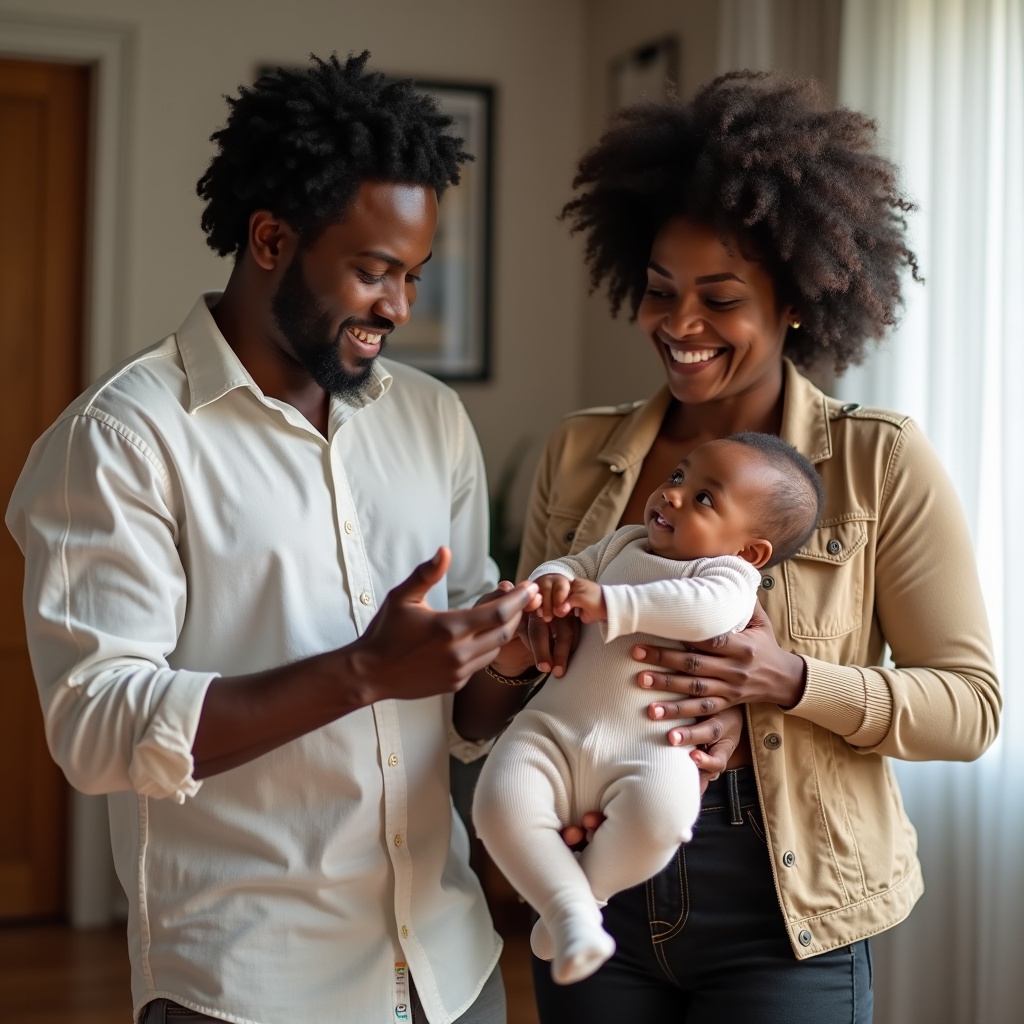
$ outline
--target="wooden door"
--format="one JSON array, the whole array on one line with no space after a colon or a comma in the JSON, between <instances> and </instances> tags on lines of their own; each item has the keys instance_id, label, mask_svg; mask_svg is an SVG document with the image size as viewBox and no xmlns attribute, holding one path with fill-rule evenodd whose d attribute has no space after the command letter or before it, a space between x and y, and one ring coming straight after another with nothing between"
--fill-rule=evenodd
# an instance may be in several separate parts
<instances>
[{"instance_id":1,"label":"wooden door","mask_svg":"<svg viewBox=\"0 0 1024 1024\"><path fill-rule=\"evenodd\" d=\"M33 442L81 389L85 211L89 94L89 68L0 59L0 252L0 510L6 510L12 489ZM26 646L22 609L23 557L5 528L0 528L0 921L59 915L65 913L68 786L49 756Z\"/></svg>"}]
</instances>

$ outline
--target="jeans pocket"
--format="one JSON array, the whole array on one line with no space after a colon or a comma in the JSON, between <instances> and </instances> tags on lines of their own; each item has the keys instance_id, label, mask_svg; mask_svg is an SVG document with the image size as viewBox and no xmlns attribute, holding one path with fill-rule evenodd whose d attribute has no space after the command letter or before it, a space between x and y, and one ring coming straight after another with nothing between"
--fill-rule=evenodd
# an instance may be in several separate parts
<instances>
[{"instance_id":1,"label":"jeans pocket","mask_svg":"<svg viewBox=\"0 0 1024 1024\"><path fill-rule=\"evenodd\" d=\"M689 908L689 898L686 873L685 848L681 846L676 854L665 868L647 882L648 917L652 941L656 943L672 937L684 926Z\"/></svg>"}]
</instances>

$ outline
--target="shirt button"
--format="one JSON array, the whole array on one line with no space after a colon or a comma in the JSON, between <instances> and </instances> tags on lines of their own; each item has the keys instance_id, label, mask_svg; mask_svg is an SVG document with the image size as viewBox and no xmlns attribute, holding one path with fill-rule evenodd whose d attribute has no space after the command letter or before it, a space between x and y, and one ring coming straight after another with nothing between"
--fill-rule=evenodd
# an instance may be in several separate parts
<instances>
[{"instance_id":1,"label":"shirt button","mask_svg":"<svg viewBox=\"0 0 1024 1024\"><path fill-rule=\"evenodd\" d=\"M409 934L409 930L406 925L402 925L401 929L401 933L403 938L408 938Z\"/></svg>"},{"instance_id":2,"label":"shirt button","mask_svg":"<svg viewBox=\"0 0 1024 1024\"><path fill-rule=\"evenodd\" d=\"M852 403L847 403L842 406L840 411L845 414L849 414L856 411L860 408L860 403L850 402Z\"/></svg>"},{"instance_id":3,"label":"shirt button","mask_svg":"<svg viewBox=\"0 0 1024 1024\"><path fill-rule=\"evenodd\" d=\"M620 469L617 464L611 464L609 467L610 471L614 473L619 473Z\"/></svg>"},{"instance_id":4,"label":"shirt button","mask_svg":"<svg viewBox=\"0 0 1024 1024\"><path fill-rule=\"evenodd\" d=\"M364 605L369 605L371 602L371 597L368 592L363 591L360 595L359 601Z\"/></svg>"},{"instance_id":5,"label":"shirt button","mask_svg":"<svg viewBox=\"0 0 1024 1024\"><path fill-rule=\"evenodd\" d=\"M796 859L795 854L791 851L787 851L783 854L782 861L785 867L792 867L795 863Z\"/></svg>"},{"instance_id":6,"label":"shirt button","mask_svg":"<svg viewBox=\"0 0 1024 1024\"><path fill-rule=\"evenodd\" d=\"M345 534L352 534L354 529L354 525L351 521L347 520L343 523L344 527Z\"/></svg>"},{"instance_id":7,"label":"shirt button","mask_svg":"<svg viewBox=\"0 0 1024 1024\"><path fill-rule=\"evenodd\" d=\"M763 589L768 590L774 589L775 584L775 579L771 576L764 576L761 581L761 585Z\"/></svg>"},{"instance_id":8,"label":"shirt button","mask_svg":"<svg viewBox=\"0 0 1024 1024\"><path fill-rule=\"evenodd\" d=\"M387 762L389 766L393 767L398 764L398 756L392 753L389 757Z\"/></svg>"},{"instance_id":9,"label":"shirt button","mask_svg":"<svg viewBox=\"0 0 1024 1024\"><path fill-rule=\"evenodd\" d=\"M394 841L394 845L400 848L403 844L404 840L401 834L395 836Z\"/></svg>"},{"instance_id":10,"label":"shirt button","mask_svg":"<svg viewBox=\"0 0 1024 1024\"><path fill-rule=\"evenodd\" d=\"M830 539L827 545L827 550L829 554L834 556L839 554L842 549L842 543L837 539Z\"/></svg>"},{"instance_id":11,"label":"shirt button","mask_svg":"<svg viewBox=\"0 0 1024 1024\"><path fill-rule=\"evenodd\" d=\"M782 743L781 737L775 733L770 733L764 737L764 745L769 749L778 749Z\"/></svg>"},{"instance_id":12,"label":"shirt button","mask_svg":"<svg viewBox=\"0 0 1024 1024\"><path fill-rule=\"evenodd\" d=\"M566 533L564 538L565 542L571 543L574 539L575 535L575 531L571 530Z\"/></svg>"},{"instance_id":13,"label":"shirt button","mask_svg":"<svg viewBox=\"0 0 1024 1024\"><path fill-rule=\"evenodd\" d=\"M803 946L809 946L813 940L810 932L806 930L801 930L798 935L798 942Z\"/></svg>"}]
</instances>

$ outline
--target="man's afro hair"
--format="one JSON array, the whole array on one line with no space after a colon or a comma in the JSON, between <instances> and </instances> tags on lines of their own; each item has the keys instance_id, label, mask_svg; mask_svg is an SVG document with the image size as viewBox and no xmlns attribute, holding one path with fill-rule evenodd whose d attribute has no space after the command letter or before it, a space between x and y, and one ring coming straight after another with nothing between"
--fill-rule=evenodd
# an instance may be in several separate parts
<instances>
[{"instance_id":1,"label":"man's afro hair","mask_svg":"<svg viewBox=\"0 0 1024 1024\"><path fill-rule=\"evenodd\" d=\"M441 112L435 98L417 90L411 80L392 81L380 72L367 72L368 50L341 63L334 53L326 61L311 55L311 65L302 69L277 68L260 76L252 86L241 86L237 97L226 97L230 110L227 123L210 137L219 149L196 187L205 204L201 222L209 246L221 255L236 254L245 246L251 212L264 209L283 219L308 242L325 226L340 219L363 181L370 180L418 185L434 189L439 197L449 184L458 184L461 162L473 158L462 150L463 140L448 132L455 120Z\"/></svg>"}]
</instances>

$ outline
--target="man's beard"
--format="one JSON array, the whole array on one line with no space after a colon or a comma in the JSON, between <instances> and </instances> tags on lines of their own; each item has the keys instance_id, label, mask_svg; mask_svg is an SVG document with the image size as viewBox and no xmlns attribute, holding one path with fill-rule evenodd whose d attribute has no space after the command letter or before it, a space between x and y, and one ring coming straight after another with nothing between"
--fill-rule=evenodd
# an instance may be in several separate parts
<instances>
[{"instance_id":1,"label":"man's beard","mask_svg":"<svg viewBox=\"0 0 1024 1024\"><path fill-rule=\"evenodd\" d=\"M319 305L304 279L301 257L296 256L286 270L271 303L271 312L278 327L290 346L293 355L319 386L333 396L344 399L356 399L365 392L372 378L372 366L376 357L358 357L357 364L360 368L356 373L346 369L341 360L341 336L348 326L360 327L372 333L381 333L379 353L383 351L386 343L384 333L393 329L393 323L383 320L371 323L348 317L333 335L329 315Z\"/></svg>"}]
</instances>

